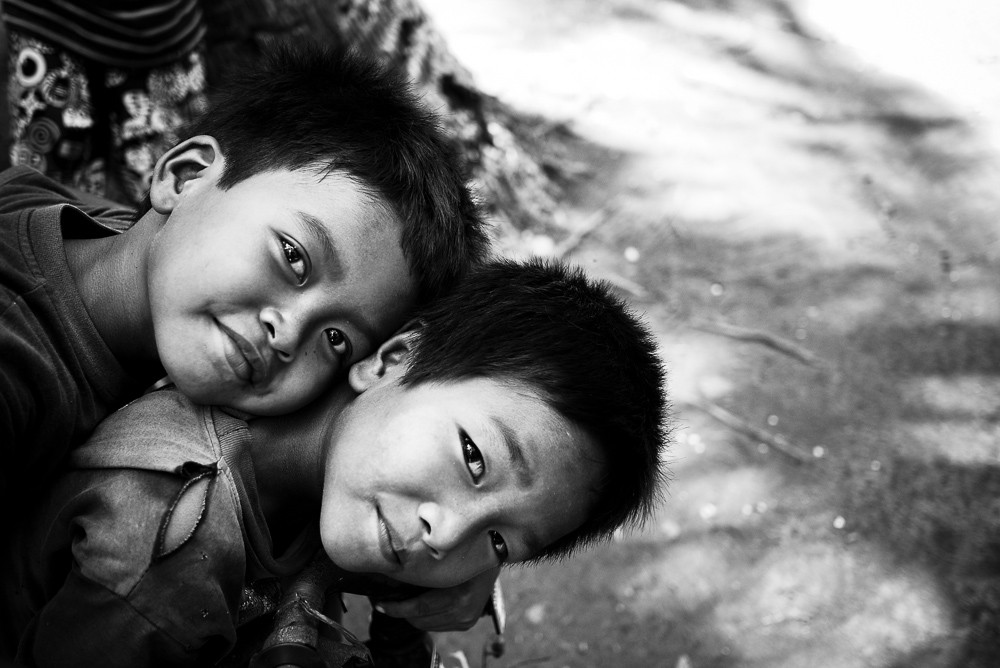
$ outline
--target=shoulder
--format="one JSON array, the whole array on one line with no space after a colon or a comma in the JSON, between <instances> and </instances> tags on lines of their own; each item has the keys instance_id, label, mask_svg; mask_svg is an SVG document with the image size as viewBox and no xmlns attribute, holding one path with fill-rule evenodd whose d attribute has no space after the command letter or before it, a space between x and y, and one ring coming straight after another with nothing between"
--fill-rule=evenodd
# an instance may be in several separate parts
<instances>
[{"instance_id":1,"label":"shoulder","mask_svg":"<svg viewBox=\"0 0 1000 668\"><path fill-rule=\"evenodd\" d=\"M84 227L83 237L120 232L130 226L134 217L134 210L121 204L59 183L28 167L17 166L0 171L0 214L14 214L34 211L57 205L69 205L78 209L85 219L80 222L73 221L66 233L70 237L78 236L75 228ZM95 229L86 230L87 225Z\"/></svg>"},{"instance_id":2,"label":"shoulder","mask_svg":"<svg viewBox=\"0 0 1000 668\"><path fill-rule=\"evenodd\" d=\"M215 439L210 408L197 405L181 393L170 388L148 393L111 414L97 427L86 443L73 451L71 461L75 468L121 466L164 471L173 471L187 462L211 464L220 458Z\"/></svg>"},{"instance_id":3,"label":"shoulder","mask_svg":"<svg viewBox=\"0 0 1000 668\"><path fill-rule=\"evenodd\" d=\"M48 183L55 184L55 182L45 176L40 172L27 166L13 166L0 171L0 187L5 187L9 184L20 183L36 183L43 184Z\"/></svg>"},{"instance_id":4,"label":"shoulder","mask_svg":"<svg viewBox=\"0 0 1000 668\"><path fill-rule=\"evenodd\" d=\"M72 588L74 581L90 592L109 592L100 598L130 612L129 624L142 619L151 633L164 634L190 652L211 635L233 638L245 572L245 553L237 515L226 501L229 494L224 477L210 474L189 476L152 471L113 469L73 471L58 484L49 522L39 522L40 554L57 547L45 573L58 575L43 607L47 610L65 609L67 626L86 626L94 615L106 617L109 609L95 599L81 598ZM73 569L60 557L65 547L71 550ZM53 639L62 644L67 634L62 628ZM131 643L141 629L134 628L125 636Z\"/></svg>"},{"instance_id":5,"label":"shoulder","mask_svg":"<svg viewBox=\"0 0 1000 668\"><path fill-rule=\"evenodd\" d=\"M0 172L0 213L7 213L59 203L72 201L71 192L68 188L50 179L34 169L22 166L15 166Z\"/></svg>"},{"instance_id":6,"label":"shoulder","mask_svg":"<svg viewBox=\"0 0 1000 668\"><path fill-rule=\"evenodd\" d=\"M39 523L50 526L45 531L47 544L61 535L65 545L70 548L77 567L84 576L126 598L156 599L149 591L159 591L159 596L170 598L170 579L203 576L204 583L189 583L187 588L220 587L232 596L238 596L243 576L245 551L238 507L232 501L233 494L228 479L213 465L189 464L174 472L114 467L73 471L62 479L56 489L49 519ZM148 602L139 606L157 606Z\"/></svg>"},{"instance_id":7,"label":"shoulder","mask_svg":"<svg viewBox=\"0 0 1000 668\"><path fill-rule=\"evenodd\" d=\"M110 509L109 516L123 518L122 522L139 532L132 538L145 545L143 554L155 563L176 553L198 534L213 545L238 544L240 552L243 546L239 519L240 509L229 476L221 475L221 456L214 435L214 425L209 408L196 405L180 392L169 388L149 393L120 409L103 421L88 441L70 453L71 465L78 476L94 475L84 486L100 481L104 505ZM132 505L147 506L133 512Z\"/></svg>"}]
</instances>

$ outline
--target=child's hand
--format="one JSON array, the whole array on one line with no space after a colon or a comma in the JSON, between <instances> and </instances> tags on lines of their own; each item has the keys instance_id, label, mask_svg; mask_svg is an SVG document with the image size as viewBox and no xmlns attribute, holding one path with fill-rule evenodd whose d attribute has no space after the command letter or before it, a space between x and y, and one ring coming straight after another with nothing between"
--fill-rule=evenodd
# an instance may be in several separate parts
<instances>
[{"instance_id":1,"label":"child's hand","mask_svg":"<svg viewBox=\"0 0 1000 668\"><path fill-rule=\"evenodd\" d=\"M400 601L372 602L389 616L407 619L416 628L431 632L464 631L473 627L483 614L500 571L499 567L484 572L470 580L457 586L445 589L432 589L413 598Z\"/></svg>"}]
</instances>

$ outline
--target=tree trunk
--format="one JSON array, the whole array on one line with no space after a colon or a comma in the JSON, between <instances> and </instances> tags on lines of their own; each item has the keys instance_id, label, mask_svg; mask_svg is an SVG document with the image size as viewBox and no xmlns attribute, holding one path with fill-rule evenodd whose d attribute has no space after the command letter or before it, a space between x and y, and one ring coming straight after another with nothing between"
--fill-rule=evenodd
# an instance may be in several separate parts
<instances>
[{"instance_id":1,"label":"tree trunk","mask_svg":"<svg viewBox=\"0 0 1000 668\"><path fill-rule=\"evenodd\" d=\"M496 99L478 90L469 72L454 58L426 13L415 0L218 0L204 3L208 34L207 74L210 87L224 79L228 65L257 57L263 44L274 39L304 39L349 45L404 69L432 108L442 114L446 129L459 142L469 179L473 182L486 209L498 225L501 238L526 228L539 229L561 236L553 216L562 190L549 173L560 170L551 155L552 143L558 143L565 133L545 132L553 128L539 119L516 113Z\"/></svg>"}]
</instances>

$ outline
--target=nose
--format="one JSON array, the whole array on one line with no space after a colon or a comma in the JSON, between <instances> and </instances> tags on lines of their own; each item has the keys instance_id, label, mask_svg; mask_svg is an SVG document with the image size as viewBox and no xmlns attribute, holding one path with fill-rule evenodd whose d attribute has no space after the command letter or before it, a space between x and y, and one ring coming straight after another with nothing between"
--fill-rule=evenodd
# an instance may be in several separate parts
<instances>
[{"instance_id":1,"label":"nose","mask_svg":"<svg viewBox=\"0 0 1000 668\"><path fill-rule=\"evenodd\" d=\"M422 540L432 557L439 560L443 559L463 545L477 532L477 526L482 523L471 512L457 504L449 504L434 502L424 502L419 505L417 510L423 529Z\"/></svg>"},{"instance_id":2,"label":"nose","mask_svg":"<svg viewBox=\"0 0 1000 668\"><path fill-rule=\"evenodd\" d=\"M304 319L297 316L294 310L289 308L283 309L268 307L260 311L259 318L267 333L267 342L281 361L288 362L293 359L301 341L304 328Z\"/></svg>"}]
</instances>

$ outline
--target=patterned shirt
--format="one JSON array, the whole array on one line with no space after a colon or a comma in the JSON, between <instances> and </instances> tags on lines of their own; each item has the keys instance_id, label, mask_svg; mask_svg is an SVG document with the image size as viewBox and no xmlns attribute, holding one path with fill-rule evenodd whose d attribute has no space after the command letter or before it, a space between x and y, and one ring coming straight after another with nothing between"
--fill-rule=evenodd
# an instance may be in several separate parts
<instances>
[{"instance_id":1,"label":"patterned shirt","mask_svg":"<svg viewBox=\"0 0 1000 668\"><path fill-rule=\"evenodd\" d=\"M94 0L84 1L62 0L3 0L2 9L7 26L50 40L83 57L104 65L125 68L150 68L170 63L191 52L204 37L205 28L198 0Z\"/></svg>"}]
</instances>

